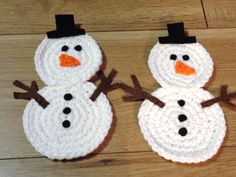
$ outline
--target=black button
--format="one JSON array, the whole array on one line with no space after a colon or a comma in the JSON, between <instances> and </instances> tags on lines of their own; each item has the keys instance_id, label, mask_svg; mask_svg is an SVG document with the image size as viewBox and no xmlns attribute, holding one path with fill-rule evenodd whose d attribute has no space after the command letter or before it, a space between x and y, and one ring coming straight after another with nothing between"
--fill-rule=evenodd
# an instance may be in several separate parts
<instances>
[{"instance_id":1,"label":"black button","mask_svg":"<svg viewBox=\"0 0 236 177\"><path fill-rule=\"evenodd\" d=\"M70 127L70 121L66 120L64 121L63 121L62 125L65 129L66 128Z\"/></svg>"},{"instance_id":2,"label":"black button","mask_svg":"<svg viewBox=\"0 0 236 177\"><path fill-rule=\"evenodd\" d=\"M65 45L60 49L63 51L68 51L69 47Z\"/></svg>"},{"instance_id":3,"label":"black button","mask_svg":"<svg viewBox=\"0 0 236 177\"><path fill-rule=\"evenodd\" d=\"M181 136L185 136L187 133L187 129L184 127L178 130L180 131L178 132Z\"/></svg>"},{"instance_id":4,"label":"black button","mask_svg":"<svg viewBox=\"0 0 236 177\"><path fill-rule=\"evenodd\" d=\"M183 55L182 59L183 57L183 61L184 59L185 61L189 60L189 56L187 55Z\"/></svg>"},{"instance_id":5,"label":"black button","mask_svg":"<svg viewBox=\"0 0 236 177\"><path fill-rule=\"evenodd\" d=\"M178 117L179 121L182 122L187 120L187 116L183 114L180 114Z\"/></svg>"},{"instance_id":6,"label":"black button","mask_svg":"<svg viewBox=\"0 0 236 177\"><path fill-rule=\"evenodd\" d=\"M82 47L79 45L78 45L74 47L75 50L80 51L82 50Z\"/></svg>"},{"instance_id":7,"label":"black button","mask_svg":"<svg viewBox=\"0 0 236 177\"><path fill-rule=\"evenodd\" d=\"M177 56L175 54L171 54L170 57L170 59L175 60L177 59Z\"/></svg>"},{"instance_id":8,"label":"black button","mask_svg":"<svg viewBox=\"0 0 236 177\"><path fill-rule=\"evenodd\" d=\"M69 93L68 93L64 95L64 99L68 101L72 99L74 97Z\"/></svg>"},{"instance_id":9,"label":"black button","mask_svg":"<svg viewBox=\"0 0 236 177\"><path fill-rule=\"evenodd\" d=\"M67 107L63 109L63 113L65 114L69 114L71 111L72 110L68 107Z\"/></svg>"},{"instance_id":10,"label":"black button","mask_svg":"<svg viewBox=\"0 0 236 177\"><path fill-rule=\"evenodd\" d=\"M178 103L180 106L184 106L185 105L185 101L183 100L179 100Z\"/></svg>"}]
</instances>

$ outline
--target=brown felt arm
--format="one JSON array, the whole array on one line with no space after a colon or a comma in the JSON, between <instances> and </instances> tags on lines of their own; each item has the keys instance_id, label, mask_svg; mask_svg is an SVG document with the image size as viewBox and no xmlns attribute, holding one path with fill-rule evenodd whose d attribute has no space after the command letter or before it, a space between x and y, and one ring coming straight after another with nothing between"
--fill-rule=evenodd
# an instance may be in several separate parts
<instances>
[{"instance_id":1,"label":"brown felt arm","mask_svg":"<svg viewBox=\"0 0 236 177\"><path fill-rule=\"evenodd\" d=\"M120 88L124 90L126 92L130 94L129 96L125 96L124 95L123 100L127 102L134 101L141 101L145 99L147 99L157 105L162 108L162 107L166 106L164 105L166 104L159 99L153 96L145 91L143 91L143 89L140 84L136 76L135 75L131 75L131 77L134 87L129 86L123 83L120 84Z\"/></svg>"},{"instance_id":2,"label":"brown felt arm","mask_svg":"<svg viewBox=\"0 0 236 177\"><path fill-rule=\"evenodd\" d=\"M90 98L93 101L95 101L99 95L103 92L104 94L108 94L107 93L119 88L120 86L120 84L118 83L110 84L112 83L114 79L117 74L117 71L113 69L112 70L107 77L104 75L103 71L99 71L98 74L98 76L101 81L99 85L93 93Z\"/></svg>"},{"instance_id":3,"label":"brown felt arm","mask_svg":"<svg viewBox=\"0 0 236 177\"><path fill-rule=\"evenodd\" d=\"M236 92L228 93L227 92L228 87L227 85L223 85L221 88L220 96L207 100L202 102L201 105L203 108L206 107L208 107L216 103L221 101L225 103L225 104L231 108L236 111L236 105L234 103L230 102L231 99L236 98Z\"/></svg>"},{"instance_id":4,"label":"brown felt arm","mask_svg":"<svg viewBox=\"0 0 236 177\"><path fill-rule=\"evenodd\" d=\"M44 108L46 108L49 104L49 103L43 96L38 93L38 86L36 82L37 81L32 81L31 86L29 87L27 86L23 83L20 81L16 80L13 82L13 86L14 84L15 86L27 91L28 92L22 93L18 92L14 92L13 95L15 99L24 99L29 100L34 99L38 104Z\"/></svg>"}]
</instances>

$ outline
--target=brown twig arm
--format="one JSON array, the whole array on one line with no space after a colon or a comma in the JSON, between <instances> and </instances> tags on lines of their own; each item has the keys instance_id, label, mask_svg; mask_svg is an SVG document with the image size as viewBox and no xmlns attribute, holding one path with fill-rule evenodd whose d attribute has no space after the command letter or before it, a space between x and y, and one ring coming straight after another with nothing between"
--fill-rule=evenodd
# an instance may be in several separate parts
<instances>
[{"instance_id":1,"label":"brown twig arm","mask_svg":"<svg viewBox=\"0 0 236 177\"><path fill-rule=\"evenodd\" d=\"M231 93L227 93L228 86L226 85L224 85L221 87L220 96L207 100L202 102L201 105L203 108L206 107L208 107L216 103L221 101L225 103L228 106L236 111L236 104L235 104L229 101L232 100L230 99L236 98L236 92Z\"/></svg>"},{"instance_id":2,"label":"brown twig arm","mask_svg":"<svg viewBox=\"0 0 236 177\"><path fill-rule=\"evenodd\" d=\"M37 81L32 81L31 86L29 87L27 86L23 83L20 81L16 80L13 82L13 86L14 84L15 86L27 91L27 92L24 93L16 92L13 93L15 99L24 99L29 100L34 99L38 104L44 108L46 108L49 104L49 103L43 96L38 93L38 86L36 82Z\"/></svg>"},{"instance_id":3,"label":"brown twig arm","mask_svg":"<svg viewBox=\"0 0 236 177\"><path fill-rule=\"evenodd\" d=\"M105 94L106 94L111 91L119 88L120 86L120 84L118 83L110 84L112 83L114 79L117 74L117 71L113 69L112 70L107 77L104 75L103 71L100 70L98 73L98 76L101 81L99 85L93 93L90 98L93 101L95 101L99 95L103 92Z\"/></svg>"},{"instance_id":4,"label":"brown twig arm","mask_svg":"<svg viewBox=\"0 0 236 177\"><path fill-rule=\"evenodd\" d=\"M135 75L131 75L131 77L134 87L131 87L123 83L120 84L120 88L124 90L126 92L130 94L130 96L125 96L124 95L123 100L128 102L133 101L141 101L145 99L147 99L157 105L162 108L162 107L166 106L164 105L166 104L159 99L153 96L145 91L143 91L143 89L140 84L136 76Z\"/></svg>"}]
</instances>

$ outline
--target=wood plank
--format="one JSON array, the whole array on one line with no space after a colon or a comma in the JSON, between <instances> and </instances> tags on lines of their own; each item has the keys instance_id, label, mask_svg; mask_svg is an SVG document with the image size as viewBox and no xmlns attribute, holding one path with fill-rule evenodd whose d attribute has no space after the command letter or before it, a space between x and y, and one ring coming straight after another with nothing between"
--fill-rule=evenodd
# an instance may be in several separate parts
<instances>
[{"instance_id":1,"label":"wood plank","mask_svg":"<svg viewBox=\"0 0 236 177\"><path fill-rule=\"evenodd\" d=\"M203 3L209 28L225 28L236 27L236 1L232 0L226 0L222 1L218 0L203 0Z\"/></svg>"},{"instance_id":2,"label":"wood plank","mask_svg":"<svg viewBox=\"0 0 236 177\"><path fill-rule=\"evenodd\" d=\"M236 174L236 167L235 169L236 161L236 147L225 147L217 157L204 163L197 165L187 165L169 162L160 157L152 152L129 153L109 154L102 154L78 160L66 162L56 162L43 158L23 159L1 160L0 163L0 173L2 177L32 177L30 176L39 177L60 177L65 176L70 177L81 176L92 177L96 176L109 177L119 176L126 177L153 177L160 176L164 177L169 176L182 177L186 177L190 175L193 177L206 176L217 177L221 176L234 177Z\"/></svg>"},{"instance_id":3,"label":"wood plank","mask_svg":"<svg viewBox=\"0 0 236 177\"><path fill-rule=\"evenodd\" d=\"M166 28L166 23L171 22L185 21L187 28L205 28L206 26L200 0L182 0L178 1L174 0L168 0L164 1L160 0L149 0L148 2L144 0L137 0L121 1L117 0L113 1L107 0L100 1L82 0L78 1L70 0L63 1L41 0L14 0L10 1L6 0L1 0L0 3L0 34L44 33L47 31L55 29L54 20L54 15L61 13L70 13L75 14L76 22L84 25L82 26L89 31L131 30L141 30Z\"/></svg>"},{"instance_id":4,"label":"wood plank","mask_svg":"<svg viewBox=\"0 0 236 177\"><path fill-rule=\"evenodd\" d=\"M32 80L40 80L37 75L34 68L33 57L34 51L36 47L43 38L43 35L9 35L0 37L0 56L1 60L0 71L0 91L1 95L0 104L0 145L1 149L0 154L0 158L24 157L39 156L27 141L23 132L22 121L21 119L24 108L27 102L19 100L12 99L12 92L17 89L12 86L12 80L19 79L28 82ZM142 84L147 91L151 92L159 87L157 83L152 77L146 63L149 52L151 48L157 40L158 36L166 35L166 31L151 31L137 32L100 32L92 33L104 50L107 60L106 72L109 72L111 68L115 68L119 71L117 80L131 83L128 76L133 73L137 75ZM190 35L194 35L198 36L199 41L204 44L214 58L216 69L216 76L210 86L210 91L217 96L219 92L220 85L224 84L228 84L231 91L236 90L236 80L234 79L236 74L236 55L235 51L236 41L236 29L220 29L218 30L189 30ZM112 130L112 135L100 149L102 153L142 151L151 149L144 140L139 130L136 117L140 103L124 103L121 99L123 92L119 90L109 93L109 97L114 108L116 117L115 125ZM224 108L228 127L228 134L224 146L236 146L236 113L227 108ZM40 81L41 88L44 84Z\"/></svg>"}]
</instances>

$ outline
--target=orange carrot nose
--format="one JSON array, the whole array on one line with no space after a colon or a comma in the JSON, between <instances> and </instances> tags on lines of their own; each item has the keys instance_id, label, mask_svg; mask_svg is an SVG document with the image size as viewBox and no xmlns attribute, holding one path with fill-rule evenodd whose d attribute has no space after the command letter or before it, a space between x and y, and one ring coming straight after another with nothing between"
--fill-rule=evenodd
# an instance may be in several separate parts
<instances>
[{"instance_id":1,"label":"orange carrot nose","mask_svg":"<svg viewBox=\"0 0 236 177\"><path fill-rule=\"evenodd\" d=\"M66 54L63 54L59 57L60 61L60 66L63 67L73 67L78 66L80 65L80 61L77 59L73 57Z\"/></svg>"},{"instance_id":2,"label":"orange carrot nose","mask_svg":"<svg viewBox=\"0 0 236 177\"><path fill-rule=\"evenodd\" d=\"M176 73L188 76L191 75L195 74L196 73L195 69L187 65L180 61L177 61L175 67L175 69Z\"/></svg>"}]
</instances>

